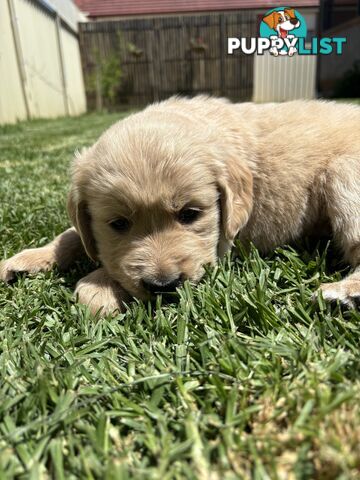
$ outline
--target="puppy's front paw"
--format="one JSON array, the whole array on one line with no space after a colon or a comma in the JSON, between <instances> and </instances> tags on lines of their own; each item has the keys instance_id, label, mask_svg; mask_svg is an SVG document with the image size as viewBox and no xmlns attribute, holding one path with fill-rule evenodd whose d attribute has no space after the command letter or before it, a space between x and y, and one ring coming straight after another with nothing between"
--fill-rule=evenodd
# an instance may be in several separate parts
<instances>
[{"instance_id":1,"label":"puppy's front paw","mask_svg":"<svg viewBox=\"0 0 360 480\"><path fill-rule=\"evenodd\" d=\"M323 284L320 286L319 291L321 291L323 298L327 301L331 302L338 301L342 304L349 308L360 308L360 280L356 279L352 279L348 278L338 282ZM312 296L315 301L317 297L317 292Z\"/></svg>"},{"instance_id":2,"label":"puppy's front paw","mask_svg":"<svg viewBox=\"0 0 360 480\"><path fill-rule=\"evenodd\" d=\"M0 281L9 282L15 278L16 273L23 272L31 273L33 274L42 271L47 271L51 269L55 263L53 251L51 248L43 247L42 248L32 249L27 249L0 263Z\"/></svg>"},{"instance_id":3,"label":"puppy's front paw","mask_svg":"<svg viewBox=\"0 0 360 480\"><path fill-rule=\"evenodd\" d=\"M102 315L113 313L124 310L124 306L123 301L127 300L128 296L118 283L111 279L102 267L83 278L77 283L75 291L79 304L80 303L88 306L94 315L98 312Z\"/></svg>"}]
</instances>

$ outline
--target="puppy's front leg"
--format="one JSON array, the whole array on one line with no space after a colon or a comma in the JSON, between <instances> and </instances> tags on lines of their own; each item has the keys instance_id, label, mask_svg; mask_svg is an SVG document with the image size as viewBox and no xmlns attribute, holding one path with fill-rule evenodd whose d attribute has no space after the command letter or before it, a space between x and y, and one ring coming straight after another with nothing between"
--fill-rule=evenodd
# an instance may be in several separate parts
<instances>
[{"instance_id":1,"label":"puppy's front leg","mask_svg":"<svg viewBox=\"0 0 360 480\"><path fill-rule=\"evenodd\" d=\"M61 269L66 269L77 259L85 255L85 252L80 237L74 228L70 228L58 236L51 242L43 247L39 248L27 249L0 263L0 280L7 282L13 280L18 272L36 273L42 271L47 271L54 267L55 263Z\"/></svg>"},{"instance_id":2,"label":"puppy's front leg","mask_svg":"<svg viewBox=\"0 0 360 480\"><path fill-rule=\"evenodd\" d=\"M344 253L344 259L354 268L354 272L347 277L340 281L321 285L320 288L324 299L331 301L337 300L351 308L360 307L360 180L359 157L345 156L336 159L330 167L327 173L326 190L327 207L335 238Z\"/></svg>"},{"instance_id":3,"label":"puppy's front leg","mask_svg":"<svg viewBox=\"0 0 360 480\"><path fill-rule=\"evenodd\" d=\"M323 284L320 287L321 292L324 299L328 301L334 301L339 300L343 304L350 308L360 308L360 265L354 272L344 279L338 282Z\"/></svg>"},{"instance_id":4,"label":"puppy's front leg","mask_svg":"<svg viewBox=\"0 0 360 480\"><path fill-rule=\"evenodd\" d=\"M108 275L104 268L99 268L82 279L77 283L75 293L77 295L79 303L88 305L92 313L94 314L101 310L101 315L112 313L117 310L122 312L124 309L124 302L130 299L129 295L123 290L121 286Z\"/></svg>"}]
</instances>

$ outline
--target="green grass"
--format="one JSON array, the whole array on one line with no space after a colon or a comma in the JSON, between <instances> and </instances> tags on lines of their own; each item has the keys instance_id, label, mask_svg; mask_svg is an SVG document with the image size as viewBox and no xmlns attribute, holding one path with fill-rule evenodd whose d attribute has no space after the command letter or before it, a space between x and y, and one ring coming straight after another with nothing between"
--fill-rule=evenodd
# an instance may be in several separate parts
<instances>
[{"instance_id":1,"label":"green grass","mask_svg":"<svg viewBox=\"0 0 360 480\"><path fill-rule=\"evenodd\" d=\"M134 301L125 314L101 319L91 317L85 307L73 303L72 293L75 282L92 268L90 262L76 266L65 275L55 271L30 278L22 276L11 287L0 284L0 478L35 479L196 479L354 479L360 477L360 314L353 311L341 311L338 306L313 305L309 298L320 282L340 275L331 274L331 256L322 248L319 254L315 247L281 248L264 259L254 248L248 255L238 245L238 255L210 271L197 287L183 286L179 303L153 307ZM69 163L75 149L89 144L120 114L84 116L80 118L30 122L0 128L0 258L8 257L24 247L43 245L70 224L65 210Z\"/></svg>"}]
</instances>

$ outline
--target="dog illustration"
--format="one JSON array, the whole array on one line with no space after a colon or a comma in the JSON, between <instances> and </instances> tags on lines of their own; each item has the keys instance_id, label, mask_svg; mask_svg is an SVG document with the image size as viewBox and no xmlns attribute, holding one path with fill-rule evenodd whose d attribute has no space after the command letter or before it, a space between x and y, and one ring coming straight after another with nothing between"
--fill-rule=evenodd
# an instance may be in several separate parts
<instances>
[{"instance_id":1,"label":"dog illustration","mask_svg":"<svg viewBox=\"0 0 360 480\"><path fill-rule=\"evenodd\" d=\"M289 32L299 27L300 25L300 20L296 17L294 9L285 9L282 11L274 11L269 14L262 19L269 27L277 32L277 36L271 36L270 39L282 38L280 39L290 38L288 39L294 38L294 35L289 35ZM270 51L273 55L277 56L278 54L282 55L286 55L293 56L296 51L297 51L296 47L291 46L288 51L284 50L279 50L275 47L271 48Z\"/></svg>"}]
</instances>

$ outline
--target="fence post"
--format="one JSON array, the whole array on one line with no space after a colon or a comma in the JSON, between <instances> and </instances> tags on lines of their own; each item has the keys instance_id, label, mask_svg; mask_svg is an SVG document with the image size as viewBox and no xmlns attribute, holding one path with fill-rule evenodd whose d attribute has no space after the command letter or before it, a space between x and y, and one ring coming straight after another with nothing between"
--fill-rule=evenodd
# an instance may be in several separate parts
<instances>
[{"instance_id":1,"label":"fence post","mask_svg":"<svg viewBox=\"0 0 360 480\"><path fill-rule=\"evenodd\" d=\"M151 41L147 42L146 48L148 53L149 65L149 77L152 88L152 101L159 101L159 88L157 80L157 76L155 72L155 64L156 52L154 46L158 47L158 38L155 29L154 21L153 19L152 28L149 34Z\"/></svg>"},{"instance_id":2,"label":"fence post","mask_svg":"<svg viewBox=\"0 0 360 480\"><path fill-rule=\"evenodd\" d=\"M156 74L156 79L154 91L154 100L158 101L162 99L162 95L164 87L164 79L162 71L162 63L160 55L161 51L160 46L160 27L159 23L161 22L156 17L153 21L153 27L155 42L153 43L153 47L155 50L153 53L153 60L152 67Z\"/></svg>"},{"instance_id":3,"label":"fence post","mask_svg":"<svg viewBox=\"0 0 360 480\"><path fill-rule=\"evenodd\" d=\"M102 85L102 74L100 66L97 63L95 67L96 75L96 111L101 112L103 109Z\"/></svg>"},{"instance_id":4,"label":"fence post","mask_svg":"<svg viewBox=\"0 0 360 480\"><path fill-rule=\"evenodd\" d=\"M58 55L60 66L61 81L62 85L63 97L65 112L66 116L70 114L68 94L67 91L66 77L64 61L63 47L61 37L61 21L57 11L55 14L55 22L57 41Z\"/></svg>"},{"instance_id":5,"label":"fence post","mask_svg":"<svg viewBox=\"0 0 360 480\"><path fill-rule=\"evenodd\" d=\"M27 119L31 119L30 104L30 95L28 89L27 79L24 59L23 52L21 46L20 36L18 26L16 15L15 7L13 1L15 0L8 0L8 4L11 22L11 25L16 54L16 58L20 76L20 80L23 96Z\"/></svg>"}]
</instances>

